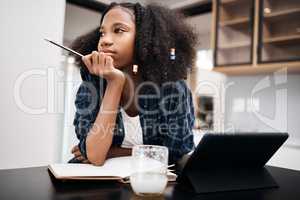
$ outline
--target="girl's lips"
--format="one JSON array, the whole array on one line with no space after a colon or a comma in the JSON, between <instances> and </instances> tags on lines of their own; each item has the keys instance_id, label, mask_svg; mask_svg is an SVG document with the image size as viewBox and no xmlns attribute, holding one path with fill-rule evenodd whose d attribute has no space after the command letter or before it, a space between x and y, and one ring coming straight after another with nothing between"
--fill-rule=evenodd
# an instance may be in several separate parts
<instances>
[{"instance_id":1,"label":"girl's lips","mask_svg":"<svg viewBox=\"0 0 300 200\"><path fill-rule=\"evenodd\" d=\"M116 52L108 51L100 51L106 55L111 56L112 56L112 57L116 55Z\"/></svg>"},{"instance_id":2,"label":"girl's lips","mask_svg":"<svg viewBox=\"0 0 300 200\"><path fill-rule=\"evenodd\" d=\"M115 54L116 52L108 49L104 49L99 52L108 53Z\"/></svg>"},{"instance_id":3,"label":"girl's lips","mask_svg":"<svg viewBox=\"0 0 300 200\"><path fill-rule=\"evenodd\" d=\"M113 53L106 53L104 54L113 58L115 57L115 54Z\"/></svg>"}]
</instances>

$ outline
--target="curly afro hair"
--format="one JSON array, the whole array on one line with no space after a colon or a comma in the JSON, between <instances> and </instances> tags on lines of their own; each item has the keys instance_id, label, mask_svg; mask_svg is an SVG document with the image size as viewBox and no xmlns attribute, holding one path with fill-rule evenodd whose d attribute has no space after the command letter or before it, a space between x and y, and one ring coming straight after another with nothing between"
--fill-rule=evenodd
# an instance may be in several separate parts
<instances>
[{"instance_id":1,"label":"curly afro hair","mask_svg":"<svg viewBox=\"0 0 300 200\"><path fill-rule=\"evenodd\" d=\"M132 11L135 17L136 33L134 55L134 61L139 67L139 72L141 74L144 81L151 81L160 84L171 81L176 81L180 79L185 79L187 76L188 69L194 65L196 54L197 36L191 27L185 23L183 15L179 13L158 5L156 4L150 4L144 7L137 3L111 3L102 14L100 24L101 24L106 13L113 8L118 7L126 8ZM70 47L82 54L88 54L97 49L98 42L100 38L99 27L86 34L77 38ZM176 59L174 60L170 59L170 51L173 47L176 52ZM80 66L85 67L80 58L78 58L79 64Z\"/></svg>"}]
</instances>

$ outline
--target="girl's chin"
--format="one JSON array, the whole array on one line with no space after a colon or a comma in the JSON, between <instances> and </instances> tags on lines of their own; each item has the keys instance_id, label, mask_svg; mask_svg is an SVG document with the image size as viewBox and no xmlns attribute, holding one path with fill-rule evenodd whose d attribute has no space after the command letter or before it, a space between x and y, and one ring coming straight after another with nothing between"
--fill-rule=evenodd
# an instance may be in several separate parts
<instances>
[{"instance_id":1,"label":"girl's chin","mask_svg":"<svg viewBox=\"0 0 300 200\"><path fill-rule=\"evenodd\" d=\"M114 57L118 54L114 53L106 53L104 54L108 55L112 57Z\"/></svg>"},{"instance_id":2,"label":"girl's chin","mask_svg":"<svg viewBox=\"0 0 300 200\"><path fill-rule=\"evenodd\" d=\"M125 71L126 67L118 65L117 65L114 67L124 72L126 71L126 69Z\"/></svg>"},{"instance_id":3,"label":"girl's chin","mask_svg":"<svg viewBox=\"0 0 300 200\"><path fill-rule=\"evenodd\" d=\"M114 61L114 67L118 69L122 69L122 68L119 63Z\"/></svg>"},{"instance_id":4,"label":"girl's chin","mask_svg":"<svg viewBox=\"0 0 300 200\"><path fill-rule=\"evenodd\" d=\"M121 63L115 60L114 59L114 64L115 68L120 70L124 72L129 71L127 70L132 70L132 64L125 63Z\"/></svg>"},{"instance_id":5,"label":"girl's chin","mask_svg":"<svg viewBox=\"0 0 300 200\"><path fill-rule=\"evenodd\" d=\"M116 63L115 68L124 72L125 70L126 72L125 68L127 68L121 65L117 65Z\"/></svg>"},{"instance_id":6,"label":"girl's chin","mask_svg":"<svg viewBox=\"0 0 300 200\"><path fill-rule=\"evenodd\" d=\"M130 66L125 66L121 65L123 66L117 66L115 67L125 73L129 73L127 72L129 71L133 68Z\"/></svg>"}]
</instances>

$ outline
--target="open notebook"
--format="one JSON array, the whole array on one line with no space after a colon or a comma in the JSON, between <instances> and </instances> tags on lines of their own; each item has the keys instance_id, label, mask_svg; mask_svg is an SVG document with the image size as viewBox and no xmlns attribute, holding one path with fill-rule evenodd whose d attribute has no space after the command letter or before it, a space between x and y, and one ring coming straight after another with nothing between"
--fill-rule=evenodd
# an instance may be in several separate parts
<instances>
[{"instance_id":1,"label":"open notebook","mask_svg":"<svg viewBox=\"0 0 300 200\"><path fill-rule=\"evenodd\" d=\"M129 176L134 172L131 166L131 162L132 156L126 156L124 157L119 157L107 159L103 166L96 166L89 164L52 164L48 166L48 170L49 169L56 179L69 180L117 180L124 183L129 183ZM176 181L177 175L169 171L168 172L168 181Z\"/></svg>"}]
</instances>

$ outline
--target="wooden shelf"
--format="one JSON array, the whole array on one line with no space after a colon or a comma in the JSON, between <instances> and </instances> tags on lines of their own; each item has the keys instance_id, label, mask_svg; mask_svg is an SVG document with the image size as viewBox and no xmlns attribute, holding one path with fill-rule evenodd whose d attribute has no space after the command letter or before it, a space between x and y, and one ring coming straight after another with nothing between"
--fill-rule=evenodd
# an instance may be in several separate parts
<instances>
[{"instance_id":1,"label":"wooden shelf","mask_svg":"<svg viewBox=\"0 0 300 200\"><path fill-rule=\"evenodd\" d=\"M244 2L248 0L222 0L221 3L221 5L229 5L230 4Z\"/></svg>"},{"instance_id":2,"label":"wooden shelf","mask_svg":"<svg viewBox=\"0 0 300 200\"><path fill-rule=\"evenodd\" d=\"M221 21L220 24L220 26L231 26L235 25L244 24L249 22L249 17L242 17L237 19L231 20Z\"/></svg>"},{"instance_id":3,"label":"wooden shelf","mask_svg":"<svg viewBox=\"0 0 300 200\"><path fill-rule=\"evenodd\" d=\"M285 10L280 11L272 12L269 14L264 14L264 18L269 19L280 17L287 15L289 15L299 13L300 15L300 8L295 8L291 9Z\"/></svg>"},{"instance_id":4,"label":"wooden shelf","mask_svg":"<svg viewBox=\"0 0 300 200\"><path fill-rule=\"evenodd\" d=\"M221 45L217 48L220 50L224 50L236 48L240 48L247 47L251 48L251 42L245 41L247 42L243 41L241 42L236 42L224 45Z\"/></svg>"},{"instance_id":5,"label":"wooden shelf","mask_svg":"<svg viewBox=\"0 0 300 200\"><path fill-rule=\"evenodd\" d=\"M214 1L217 5L217 11L219 14L216 20L216 35L219 35L214 39L218 39L215 42L217 48L214 55L214 62L218 65L227 65L231 64L233 65L245 63L251 63L251 57L253 36L252 29L252 16L252 11L251 7L254 0L228 0L218 1L216 0Z\"/></svg>"},{"instance_id":6,"label":"wooden shelf","mask_svg":"<svg viewBox=\"0 0 300 200\"><path fill-rule=\"evenodd\" d=\"M224 0L220 1L214 0L213 3L213 19L214 23L212 27L215 33L212 41L212 48L218 47L214 51L214 62L216 66L212 70L229 75L250 75L272 73L282 69L286 69L288 73L295 73L300 74L300 59L299 55L300 47L300 31L299 27L300 9L300 1L294 0L289 1L279 0L274 1L270 0L266 3L262 3L263 0ZM271 9L269 13L263 11L264 7L259 5L267 5ZM250 11L250 7L254 5L254 9Z\"/></svg>"},{"instance_id":7,"label":"wooden shelf","mask_svg":"<svg viewBox=\"0 0 300 200\"><path fill-rule=\"evenodd\" d=\"M272 73L282 69L286 68L288 73L295 73L300 74L300 63L298 60L297 62L293 62L275 63L262 64L254 65L246 65L232 66L228 67L226 66L222 66L214 67L213 70L214 71L226 74L226 75L230 75L234 76L239 75L248 75L265 74Z\"/></svg>"},{"instance_id":8,"label":"wooden shelf","mask_svg":"<svg viewBox=\"0 0 300 200\"><path fill-rule=\"evenodd\" d=\"M239 0L221 0L221 4L235 3Z\"/></svg>"},{"instance_id":9,"label":"wooden shelf","mask_svg":"<svg viewBox=\"0 0 300 200\"><path fill-rule=\"evenodd\" d=\"M300 40L300 34L298 35L293 35L285 36L281 36L269 38L265 38L263 42L265 44L280 43L287 43L294 42L296 40Z\"/></svg>"}]
</instances>

